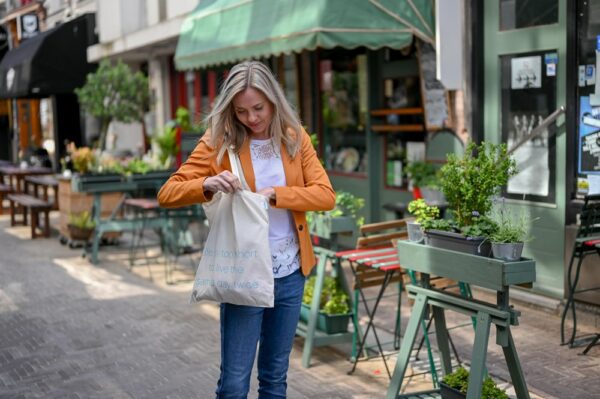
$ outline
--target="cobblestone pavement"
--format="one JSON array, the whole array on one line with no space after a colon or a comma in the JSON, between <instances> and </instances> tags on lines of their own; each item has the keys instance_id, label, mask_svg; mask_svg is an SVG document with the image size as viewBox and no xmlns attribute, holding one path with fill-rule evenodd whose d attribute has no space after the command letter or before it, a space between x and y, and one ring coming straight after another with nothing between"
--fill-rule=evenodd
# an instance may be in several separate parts
<instances>
[{"instance_id":1,"label":"cobblestone pavement","mask_svg":"<svg viewBox=\"0 0 600 399\"><path fill-rule=\"evenodd\" d=\"M150 282L147 267L136 266L131 273L122 254L109 247L102 249L100 266L91 265L74 250L60 244L57 238L29 240L27 227L10 228L7 216L0 216L0 398L212 398L219 370L218 308L212 304L188 305L189 281L166 287L161 267L148 268L155 278ZM593 348L589 356L577 356L577 350L558 346L558 316L528 308L523 310L521 324L514 333L527 381L534 397L553 398L597 398L600 391L600 347ZM348 346L327 347L315 349L310 369L301 368L302 338L296 338L289 375L288 398L293 399L384 398L388 382L381 360L362 361L353 375L349 375ZM473 329L466 327L451 331L461 358L468 361ZM488 365L492 376L508 380L501 354L491 337ZM394 318L393 298L387 298L379 314L381 336L389 335ZM431 387L428 375L418 375L406 380L408 391ZM410 309L404 297L403 318L406 323ZM448 315L448 324L461 323L466 320ZM414 364L415 369L426 368L422 361ZM253 376L252 391L256 393L256 382Z\"/></svg>"}]
</instances>

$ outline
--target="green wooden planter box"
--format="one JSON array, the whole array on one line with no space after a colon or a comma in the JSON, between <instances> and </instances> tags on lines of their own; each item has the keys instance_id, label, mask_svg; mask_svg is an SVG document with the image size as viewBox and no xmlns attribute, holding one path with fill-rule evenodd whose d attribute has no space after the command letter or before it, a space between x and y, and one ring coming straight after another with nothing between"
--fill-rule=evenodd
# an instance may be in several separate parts
<instances>
[{"instance_id":1,"label":"green wooden planter box","mask_svg":"<svg viewBox=\"0 0 600 399\"><path fill-rule=\"evenodd\" d=\"M317 321L317 327L319 330L328 334L333 334L348 332L348 324L352 315L351 313L344 314L330 315L320 312ZM310 305L302 304L300 315L300 320L307 323L310 315Z\"/></svg>"},{"instance_id":2,"label":"green wooden planter box","mask_svg":"<svg viewBox=\"0 0 600 399\"><path fill-rule=\"evenodd\" d=\"M352 234L356 228L356 221L351 217L346 216L336 217L330 217L326 215L321 215L313 214L313 217L309 227L310 234L326 239L330 239L335 234Z\"/></svg>"},{"instance_id":3,"label":"green wooden planter box","mask_svg":"<svg viewBox=\"0 0 600 399\"><path fill-rule=\"evenodd\" d=\"M397 245L400 263L403 268L443 277L499 291L503 290L507 286L519 284L528 284L534 282L536 278L535 261L523 258L519 261L511 262L443 249L405 241L399 241Z\"/></svg>"},{"instance_id":4,"label":"green wooden planter box","mask_svg":"<svg viewBox=\"0 0 600 399\"><path fill-rule=\"evenodd\" d=\"M465 399L467 395L458 390L449 386L446 384L442 382L440 382L440 390L441 398L444 399Z\"/></svg>"},{"instance_id":5,"label":"green wooden planter box","mask_svg":"<svg viewBox=\"0 0 600 399\"><path fill-rule=\"evenodd\" d=\"M78 192L85 192L89 193L98 192L113 192L128 191L146 188L159 188L169 178L173 171L171 170L166 170L162 171L153 171L143 174L134 174L126 176L118 174L75 174L72 178L72 190Z\"/></svg>"},{"instance_id":6,"label":"green wooden planter box","mask_svg":"<svg viewBox=\"0 0 600 399\"><path fill-rule=\"evenodd\" d=\"M426 243L430 246L440 248L482 256L488 257L492 255L491 242L484 237L466 237L459 233L437 230L425 230Z\"/></svg>"}]
</instances>

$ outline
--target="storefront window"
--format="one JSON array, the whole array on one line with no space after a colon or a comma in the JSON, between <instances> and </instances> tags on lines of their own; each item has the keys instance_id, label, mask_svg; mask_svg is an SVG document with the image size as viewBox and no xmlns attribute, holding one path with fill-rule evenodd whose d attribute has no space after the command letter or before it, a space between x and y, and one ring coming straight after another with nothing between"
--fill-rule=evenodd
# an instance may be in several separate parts
<instances>
[{"instance_id":1,"label":"storefront window","mask_svg":"<svg viewBox=\"0 0 600 399\"><path fill-rule=\"evenodd\" d=\"M323 139L325 151L324 157L327 169L344 173L367 173L367 157L366 138L364 122L366 112L361 112L361 99L366 98L366 85L360 84L363 79L361 75L366 76L366 63L363 55L345 51L336 52L332 51L322 53L320 64L320 80Z\"/></svg>"},{"instance_id":2,"label":"storefront window","mask_svg":"<svg viewBox=\"0 0 600 399\"><path fill-rule=\"evenodd\" d=\"M556 110L556 77L558 58L556 51L549 50L522 54L505 55L501 57L501 79L502 84L501 105L501 124L502 138L510 150L522 139L532 133L543 120ZM518 174L509 180L505 195L510 198L540 202L555 203L555 166L556 162L555 139L556 124L552 123L536 138L525 142L512 155L517 162Z\"/></svg>"},{"instance_id":3,"label":"storefront window","mask_svg":"<svg viewBox=\"0 0 600 399\"><path fill-rule=\"evenodd\" d=\"M296 60L295 55L285 55L282 62L283 66L283 84L286 98L299 112L299 99L298 92L297 77Z\"/></svg>"},{"instance_id":4,"label":"storefront window","mask_svg":"<svg viewBox=\"0 0 600 399\"><path fill-rule=\"evenodd\" d=\"M554 24L558 22L558 0L499 0L500 10L500 30L507 30L518 29L542 25Z\"/></svg>"},{"instance_id":5,"label":"storefront window","mask_svg":"<svg viewBox=\"0 0 600 399\"><path fill-rule=\"evenodd\" d=\"M598 74L596 67L598 54L596 50L598 38L600 34L600 0L579 0L577 13L578 19L577 24L578 30L577 34L578 52L577 56L578 70L578 80L577 95L579 108L577 149L578 165L577 171L582 179L589 178L589 174L600 175L600 99L596 82Z\"/></svg>"}]
</instances>

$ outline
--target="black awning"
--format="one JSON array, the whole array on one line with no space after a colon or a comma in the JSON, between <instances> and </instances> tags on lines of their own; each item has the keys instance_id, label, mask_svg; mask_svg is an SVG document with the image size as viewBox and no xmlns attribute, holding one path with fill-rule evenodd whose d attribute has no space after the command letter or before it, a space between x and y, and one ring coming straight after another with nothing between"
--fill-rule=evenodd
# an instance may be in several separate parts
<instances>
[{"instance_id":1,"label":"black awning","mask_svg":"<svg viewBox=\"0 0 600 399\"><path fill-rule=\"evenodd\" d=\"M72 93L74 89L80 87L85 83L86 75L94 70L95 65L87 63L87 47L97 41L94 32L95 19L93 14L86 14L43 32L32 38L21 42L19 46L6 54L0 63L0 98L26 98L47 97L51 95Z\"/></svg>"}]
</instances>

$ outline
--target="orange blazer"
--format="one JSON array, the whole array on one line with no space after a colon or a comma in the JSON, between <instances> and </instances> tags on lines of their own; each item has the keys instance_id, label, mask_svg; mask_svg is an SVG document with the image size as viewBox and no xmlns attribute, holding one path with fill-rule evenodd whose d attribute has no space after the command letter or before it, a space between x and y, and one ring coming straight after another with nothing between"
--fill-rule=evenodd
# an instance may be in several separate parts
<instances>
[{"instance_id":1,"label":"orange blazer","mask_svg":"<svg viewBox=\"0 0 600 399\"><path fill-rule=\"evenodd\" d=\"M302 129L302 144L295 158L291 159L283 144L281 150L282 160L287 186L274 187L276 195L274 206L278 208L289 209L292 213L299 242L302 273L307 276L316 263L305 215L305 211L322 211L334 209L335 203L335 194L329 179L316 154L308 134ZM204 192L203 185L205 178L219 174L225 170L231 171L231 163L226 152L219 166L216 161L216 151L208 145L211 132L207 130L185 163L167 180L158 193L158 201L162 207L180 207L208 201L213 197L208 192ZM250 141L247 137L240 150L239 156L245 178L252 191L256 191L255 178L250 151Z\"/></svg>"}]
</instances>

